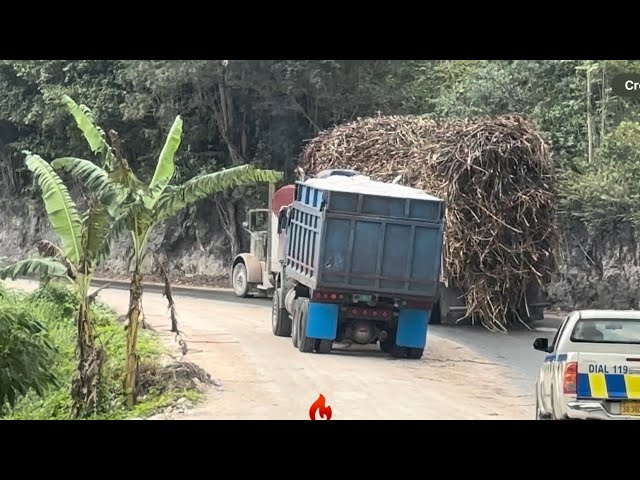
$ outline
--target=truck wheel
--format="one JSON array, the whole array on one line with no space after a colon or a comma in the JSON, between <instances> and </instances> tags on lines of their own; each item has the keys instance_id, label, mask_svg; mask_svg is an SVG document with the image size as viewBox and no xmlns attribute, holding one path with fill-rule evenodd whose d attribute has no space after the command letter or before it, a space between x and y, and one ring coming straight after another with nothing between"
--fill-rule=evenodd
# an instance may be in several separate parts
<instances>
[{"instance_id":1,"label":"truck wheel","mask_svg":"<svg viewBox=\"0 0 640 480\"><path fill-rule=\"evenodd\" d=\"M272 311L272 331L274 335L282 337L289 337L292 333L292 322L287 311L280 306L280 297L281 289L279 289L273 294Z\"/></svg>"},{"instance_id":2,"label":"truck wheel","mask_svg":"<svg viewBox=\"0 0 640 480\"><path fill-rule=\"evenodd\" d=\"M299 316L298 347L299 351L305 353L310 353L314 352L316 339L310 338L306 336L308 313L309 299L305 298L300 299L299 308Z\"/></svg>"},{"instance_id":3,"label":"truck wheel","mask_svg":"<svg viewBox=\"0 0 640 480\"><path fill-rule=\"evenodd\" d=\"M331 352L333 345L333 340L316 340L316 343L315 348L317 353L323 354L327 354Z\"/></svg>"},{"instance_id":4,"label":"truck wheel","mask_svg":"<svg viewBox=\"0 0 640 480\"><path fill-rule=\"evenodd\" d=\"M396 335L395 331L391 331L393 332L388 332L388 336L387 337L384 341L380 341L380 347L383 352L387 353L391 353L393 348L394 348L396 339Z\"/></svg>"},{"instance_id":5,"label":"truck wheel","mask_svg":"<svg viewBox=\"0 0 640 480\"><path fill-rule=\"evenodd\" d=\"M395 345L394 345L391 350L391 355L396 358L406 358L408 354L408 348Z\"/></svg>"},{"instance_id":6,"label":"truck wheel","mask_svg":"<svg viewBox=\"0 0 640 480\"><path fill-rule=\"evenodd\" d=\"M249 284L247 280L248 276L246 266L244 263L237 263L233 270L232 276L233 288L236 296L243 298L247 297L249 290Z\"/></svg>"},{"instance_id":7,"label":"truck wheel","mask_svg":"<svg viewBox=\"0 0 640 480\"><path fill-rule=\"evenodd\" d=\"M296 299L293 304L292 321L292 332L291 337L294 348L298 348L299 339L300 321L300 316L299 301Z\"/></svg>"},{"instance_id":8,"label":"truck wheel","mask_svg":"<svg viewBox=\"0 0 640 480\"><path fill-rule=\"evenodd\" d=\"M441 322L441 317L440 302L437 302L433 307L431 312L430 315L429 322L427 322L431 325L439 325L443 322Z\"/></svg>"},{"instance_id":9,"label":"truck wheel","mask_svg":"<svg viewBox=\"0 0 640 480\"><path fill-rule=\"evenodd\" d=\"M408 350L407 357L410 359L418 360L421 359L424 353L424 348L409 348Z\"/></svg>"}]
</instances>

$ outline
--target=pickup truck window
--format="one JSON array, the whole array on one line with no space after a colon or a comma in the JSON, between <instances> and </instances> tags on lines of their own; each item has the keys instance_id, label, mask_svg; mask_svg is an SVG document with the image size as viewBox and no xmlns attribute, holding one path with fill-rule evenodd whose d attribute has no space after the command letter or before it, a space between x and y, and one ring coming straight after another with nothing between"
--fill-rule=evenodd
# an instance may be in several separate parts
<instances>
[{"instance_id":1,"label":"pickup truck window","mask_svg":"<svg viewBox=\"0 0 640 480\"><path fill-rule=\"evenodd\" d=\"M617 344L640 344L640 319L636 320L632 319L583 319L576 323L570 338L572 342L600 343Z\"/></svg>"},{"instance_id":2,"label":"pickup truck window","mask_svg":"<svg viewBox=\"0 0 640 480\"><path fill-rule=\"evenodd\" d=\"M556 332L554 337L551 343L549 351L554 352L557 346L558 341L561 336L561 335L565 329L569 319L568 315L562 323Z\"/></svg>"}]
</instances>

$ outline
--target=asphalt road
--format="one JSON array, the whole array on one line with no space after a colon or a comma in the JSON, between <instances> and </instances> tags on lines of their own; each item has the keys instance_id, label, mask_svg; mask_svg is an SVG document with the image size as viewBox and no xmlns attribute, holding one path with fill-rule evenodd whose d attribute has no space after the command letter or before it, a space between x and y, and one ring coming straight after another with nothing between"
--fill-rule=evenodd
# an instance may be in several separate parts
<instances>
[{"instance_id":1,"label":"asphalt road","mask_svg":"<svg viewBox=\"0 0 640 480\"><path fill-rule=\"evenodd\" d=\"M533 325L534 331L519 330L513 331L508 334L492 333L480 327L450 326L431 326L430 331L441 337L451 340L463 345L493 361L508 368L513 373L511 379L517 388L524 393L533 393L536 379L545 354L533 349L532 345L535 339L541 337L552 338L561 320L561 318L551 316L542 322L538 322Z\"/></svg>"},{"instance_id":2,"label":"asphalt road","mask_svg":"<svg viewBox=\"0 0 640 480\"><path fill-rule=\"evenodd\" d=\"M545 319L532 325L533 331L523 330L512 331L508 334L492 333L479 326L446 326L434 325L430 326L429 332L438 336L457 343L494 362L507 368L510 379L515 387L524 394L532 393L539 368L543 360L544 353L534 350L532 346L534 339L538 337L552 338L562 318L552 315L547 315ZM224 289L202 289L190 287L174 287L175 293L183 297L238 304L269 307L271 300L266 298L253 298L241 299L235 296L232 291ZM149 292L162 292L162 286L155 284L147 284L144 289ZM119 289L128 289L128 283L111 283L110 288ZM106 281L95 281L96 286L104 285Z\"/></svg>"}]
</instances>

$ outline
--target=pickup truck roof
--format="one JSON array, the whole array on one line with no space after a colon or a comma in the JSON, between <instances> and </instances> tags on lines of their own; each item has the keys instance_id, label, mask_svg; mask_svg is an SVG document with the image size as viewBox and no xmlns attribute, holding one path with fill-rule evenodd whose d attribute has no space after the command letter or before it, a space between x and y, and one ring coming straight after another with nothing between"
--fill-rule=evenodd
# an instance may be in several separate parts
<instances>
[{"instance_id":1,"label":"pickup truck roof","mask_svg":"<svg viewBox=\"0 0 640 480\"><path fill-rule=\"evenodd\" d=\"M426 200L441 202L442 200L421 190L414 188L396 184L375 181L366 176L360 175L345 176L341 175L336 175L322 178L310 178L303 182L305 184L321 190L325 190L355 193L369 195Z\"/></svg>"},{"instance_id":2,"label":"pickup truck roof","mask_svg":"<svg viewBox=\"0 0 640 480\"><path fill-rule=\"evenodd\" d=\"M625 319L634 320L640 320L640 311L632 310L579 310L577 312L580 319L606 319L627 320Z\"/></svg>"}]
</instances>

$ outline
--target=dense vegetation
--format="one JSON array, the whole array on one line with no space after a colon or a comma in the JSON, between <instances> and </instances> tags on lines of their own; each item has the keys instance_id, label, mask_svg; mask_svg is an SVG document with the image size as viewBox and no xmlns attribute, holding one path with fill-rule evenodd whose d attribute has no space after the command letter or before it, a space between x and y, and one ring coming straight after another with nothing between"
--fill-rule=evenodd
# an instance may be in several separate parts
<instances>
[{"instance_id":1,"label":"dense vegetation","mask_svg":"<svg viewBox=\"0 0 640 480\"><path fill-rule=\"evenodd\" d=\"M46 103L63 92L92 107L99 123L120 132L126 156L143 179L150 180L161 146L176 114L181 114L185 123L184 148L178 153L176 177L180 181L202 172L249 162L291 174L305 140L326 128L359 117L379 114L421 114L437 117L456 117L517 112L527 114L539 125L546 140L551 143L563 183L561 209L596 229L607 229L613 224L638 223L636 210L640 170L640 104L638 99L620 98L611 93L610 81L617 72L640 72L640 61L341 61L331 60L189 61L54 61L2 61L0 67L0 170L0 184L10 186L5 191L12 195L31 187L31 178L25 170L19 152L26 148L50 159L64 153L87 158L87 147L73 129L63 109L47 108ZM243 195L227 193L216 198L216 204L233 252L240 248L236 212Z\"/></svg>"},{"instance_id":2,"label":"dense vegetation","mask_svg":"<svg viewBox=\"0 0 640 480\"><path fill-rule=\"evenodd\" d=\"M0 299L0 361L5 368L0 370L0 405L0 418L27 419L69 419L72 415L72 398L69 386L73 381L77 365L75 353L75 313L78 302L78 294L67 286L52 283L29 294L3 289ZM179 388L168 391L151 387L133 411L124 407L122 373L124 369L126 345L126 333L117 321L114 312L104 305L98 303L91 306L97 337L106 350L106 362L103 367L99 393L99 409L90 418L112 419L147 416L183 396L195 400L199 396L193 391L185 391ZM146 329L140 335L138 350L145 360L147 367L156 366L164 350L159 339ZM24 376L14 376L18 382L6 381L5 374L10 376L18 372ZM7 321L7 316L14 312L15 321ZM29 322L21 322L19 318L26 318ZM28 360L19 365L19 360Z\"/></svg>"},{"instance_id":3,"label":"dense vegetation","mask_svg":"<svg viewBox=\"0 0 640 480\"><path fill-rule=\"evenodd\" d=\"M246 164L292 174L306 140L329 127L366 116L412 114L444 119L520 112L532 118L553 150L553 159L560 181L559 210L563 227L576 221L592 233L614 233L619 227L637 227L640 220L640 99L616 97L610 89L611 79L619 72L640 72L639 61L338 61L334 60L130 61L103 60L91 61L10 61L0 61L0 194L0 199L38 197L37 179L51 183L54 177L34 160L25 166L23 151L28 150L48 160L64 156L95 160L96 150L83 129L84 139L60 99L63 94L90 106L97 123L117 132L114 148L140 181L127 191L134 197L153 183L163 148L178 115L182 117L184 134L169 176L175 186L203 174ZM30 296L34 308L22 309L11 294L0 293L4 306L0 320L0 347L3 329L17 339L2 351L12 357L12 374L0 378L0 403L13 402L32 401L30 396L57 388L68 402L73 360L51 376L36 367L47 364L53 354L67 358L60 348L71 349L82 337L65 312L67 344L56 339L60 316L41 300ZM240 250L239 210L252 199L250 187L235 190L217 189L212 201L228 239L230 254ZM63 252L75 270L86 268L85 283L95 263L91 255L70 255L62 241ZM96 332L98 339L107 315L91 306ZM112 355L107 351L104 375L109 378L110 362L124 362L125 351ZM83 218L82 225L74 221L73 239L89 239L80 229L93 224ZM78 175L68 179L70 190L89 180ZM34 356L27 370L21 356L25 350ZM98 212L99 207L92 203L88 211Z\"/></svg>"},{"instance_id":4,"label":"dense vegetation","mask_svg":"<svg viewBox=\"0 0 640 480\"><path fill-rule=\"evenodd\" d=\"M96 293L88 294L95 269L109 256L112 245L125 230L130 233L134 244L134 264L130 290L130 298L124 327L127 333L124 387L129 408L136 404L139 388L140 355L137 349L138 329L143 320L142 309L142 264L147 253L147 240L154 227L189 206L216 193L221 193L239 186L250 186L262 181L277 182L283 174L271 170L257 169L252 165L240 165L220 171L196 176L181 185L171 185L175 175L175 155L181 145L183 120L177 115L158 158L153 176L147 185L137 177L124 154L120 137L115 130L109 130L110 143L105 132L96 122L92 111L86 105L78 104L66 94L57 94L52 105L66 107L87 142L91 154L97 156L97 161L70 156L57 158L50 163L25 149L25 167L34 174L34 180L38 185L50 225L58 238L57 244L43 239L37 243L39 256L18 261L10 265L0 265L0 279L11 278L35 273L48 282L52 277L67 279L73 286L78 299L75 307L77 371L71 383L72 415L76 418L94 416L102 408L100 391L103 387L102 369L107 358L105 347L97 345L96 326L92 307ZM20 361L10 358L1 386L0 407L6 401L13 405L17 393L24 395L30 387L41 393L41 383L49 378L17 380L29 362L28 348L12 352ZM80 192L86 206L83 214L56 170L67 171L80 186ZM11 326L22 327L32 319L10 310L5 318L0 319L7 330L3 343L11 343ZM170 300L173 333L179 334L173 305ZM170 299L170 282L165 274L165 295ZM43 329L34 321L32 335ZM44 357L36 351L36 365Z\"/></svg>"}]
</instances>

